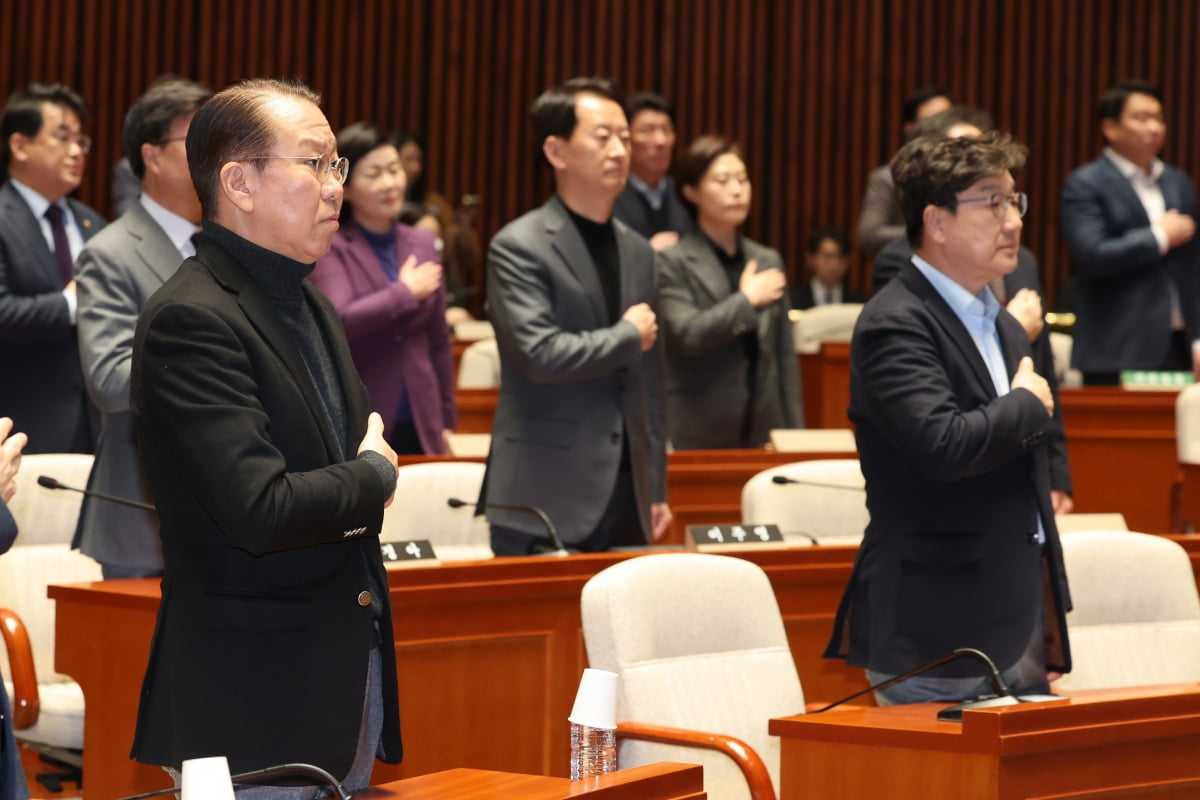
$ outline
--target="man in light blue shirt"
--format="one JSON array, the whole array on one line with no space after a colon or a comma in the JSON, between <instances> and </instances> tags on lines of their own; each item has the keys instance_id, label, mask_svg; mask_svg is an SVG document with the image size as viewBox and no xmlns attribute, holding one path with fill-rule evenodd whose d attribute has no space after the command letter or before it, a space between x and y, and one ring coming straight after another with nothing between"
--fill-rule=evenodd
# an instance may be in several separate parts
<instances>
[{"instance_id":1,"label":"man in light blue shirt","mask_svg":"<svg viewBox=\"0 0 1200 800\"><path fill-rule=\"evenodd\" d=\"M1047 381L1034 370L1029 339L1021 325L997 302L988 283L1015 270L1027 197L1015 188L1014 172L1024 165L1025 149L1004 135L989 133L977 139L921 138L906 145L892 162L914 258L864 306L851 341L851 419L854 424L871 517L825 655L864 668L875 684L929 664L963 647L987 653L1016 692L1044 693L1055 674L1071 669L1065 619L1070 602L1052 503L1048 447L1055 401ZM875 692L881 704L966 700L988 691L985 669L976 661L959 659Z\"/></svg>"}]
</instances>

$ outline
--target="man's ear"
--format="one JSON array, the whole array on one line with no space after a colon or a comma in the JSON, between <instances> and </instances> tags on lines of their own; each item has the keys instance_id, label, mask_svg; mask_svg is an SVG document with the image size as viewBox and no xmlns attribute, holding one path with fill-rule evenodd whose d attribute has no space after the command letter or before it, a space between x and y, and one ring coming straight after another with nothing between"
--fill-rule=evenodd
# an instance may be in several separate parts
<instances>
[{"instance_id":1,"label":"man's ear","mask_svg":"<svg viewBox=\"0 0 1200 800\"><path fill-rule=\"evenodd\" d=\"M31 139L23 134L15 131L8 139L8 145L10 153L10 157L13 162L23 163L28 159L28 149Z\"/></svg>"},{"instance_id":2,"label":"man's ear","mask_svg":"<svg viewBox=\"0 0 1200 800\"><path fill-rule=\"evenodd\" d=\"M254 196L261 178L257 170L250 168L243 162L229 162L221 167L219 174L219 188L221 193L237 208L244 213L252 213L254 209Z\"/></svg>"},{"instance_id":3,"label":"man's ear","mask_svg":"<svg viewBox=\"0 0 1200 800\"><path fill-rule=\"evenodd\" d=\"M566 162L562 155L562 150L565 144L564 140L560 137L556 136L547 136L543 142L543 152L548 161L554 169L566 169Z\"/></svg>"},{"instance_id":4,"label":"man's ear","mask_svg":"<svg viewBox=\"0 0 1200 800\"><path fill-rule=\"evenodd\" d=\"M162 152L160 148L150 143L142 143L140 147L140 153L143 161L145 172L153 172L157 173L159 161Z\"/></svg>"},{"instance_id":5,"label":"man's ear","mask_svg":"<svg viewBox=\"0 0 1200 800\"><path fill-rule=\"evenodd\" d=\"M1110 143L1116 138L1120 124L1118 120L1110 118L1101 119L1101 132L1107 144Z\"/></svg>"},{"instance_id":6,"label":"man's ear","mask_svg":"<svg viewBox=\"0 0 1200 800\"><path fill-rule=\"evenodd\" d=\"M946 227L947 217L951 212L943 208L931 204L926 206L923 211L922 216L924 231L924 235L931 238L935 242L942 244L946 239Z\"/></svg>"}]
</instances>

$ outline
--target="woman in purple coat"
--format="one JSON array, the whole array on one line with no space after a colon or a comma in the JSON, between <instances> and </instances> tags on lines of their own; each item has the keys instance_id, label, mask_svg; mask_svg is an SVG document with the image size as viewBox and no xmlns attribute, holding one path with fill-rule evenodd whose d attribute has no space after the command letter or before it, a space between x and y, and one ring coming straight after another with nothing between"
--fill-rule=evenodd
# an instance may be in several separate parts
<instances>
[{"instance_id":1,"label":"woman in purple coat","mask_svg":"<svg viewBox=\"0 0 1200 800\"><path fill-rule=\"evenodd\" d=\"M356 366L367 388L372 406L384 415L387 440L398 454L439 454L447 452L445 434L457 425L449 334L445 321L446 298L440 259L432 233L396 223L405 196L406 180L396 145L372 125L360 121L338 132L338 153L349 160L349 176L345 184L340 228L329 253L318 261L310 279L330 298L342 319Z\"/></svg>"}]
</instances>

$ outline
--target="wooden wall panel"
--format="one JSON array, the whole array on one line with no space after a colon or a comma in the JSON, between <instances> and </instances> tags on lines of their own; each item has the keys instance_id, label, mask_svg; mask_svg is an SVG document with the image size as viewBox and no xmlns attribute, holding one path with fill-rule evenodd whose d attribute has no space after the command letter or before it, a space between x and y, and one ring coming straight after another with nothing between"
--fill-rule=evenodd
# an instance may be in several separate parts
<instances>
[{"instance_id":1,"label":"wooden wall panel","mask_svg":"<svg viewBox=\"0 0 1200 800\"><path fill-rule=\"evenodd\" d=\"M349 0L336 4L302 0L41 0L0 4L0 81L10 90L33 80L61 80L76 86L95 110L89 129L96 143L80 196L107 211L111 167L120 155L120 125L128 105L160 72L180 73L217 87L237 78L259 75L300 76L322 93L334 129L362 118L412 131L426 142L428 184L455 201L467 192L482 196L478 225L483 238L544 199L553 186L530 130L528 108L543 87L576 74L609 74L630 90L649 88L668 94L678 106L680 145L707 131L733 134L744 146L756 193L748 233L781 250L791 272L799 273L806 236L815 226L840 225L853 233L867 173L900 145L899 112L904 95L922 84L944 84L959 101L985 108L1032 149L1022 184L1032 197L1023 238L1042 259L1050 303L1070 270L1057 227L1058 189L1069 170L1095 157L1101 146L1093 111L1102 89L1115 79L1140 75L1163 84L1171 129L1165 158L1195 176L1200 170L1200 94L1195 76L1200 73L1200 10L1192 0L1002 0L990 4L952 0L408 0ZM866 266L854 252L856 278L864 284Z\"/></svg>"}]
</instances>

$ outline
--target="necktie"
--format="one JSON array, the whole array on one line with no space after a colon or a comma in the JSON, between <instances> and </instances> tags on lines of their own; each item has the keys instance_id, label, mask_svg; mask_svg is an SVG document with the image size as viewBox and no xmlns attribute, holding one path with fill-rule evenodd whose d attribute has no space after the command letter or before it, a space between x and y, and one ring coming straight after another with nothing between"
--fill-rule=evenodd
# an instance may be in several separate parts
<instances>
[{"instance_id":1,"label":"necktie","mask_svg":"<svg viewBox=\"0 0 1200 800\"><path fill-rule=\"evenodd\" d=\"M68 284L73 278L73 261L64 223L62 207L52 204L47 209L44 215L50 223L54 246L54 254L64 285Z\"/></svg>"}]
</instances>

